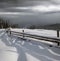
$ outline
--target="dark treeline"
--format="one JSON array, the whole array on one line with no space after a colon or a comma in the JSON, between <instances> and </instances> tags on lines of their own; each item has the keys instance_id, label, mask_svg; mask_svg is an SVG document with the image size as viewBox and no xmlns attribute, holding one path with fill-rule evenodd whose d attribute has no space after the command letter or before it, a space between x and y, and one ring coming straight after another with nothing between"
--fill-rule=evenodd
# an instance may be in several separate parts
<instances>
[{"instance_id":1,"label":"dark treeline","mask_svg":"<svg viewBox=\"0 0 60 61\"><path fill-rule=\"evenodd\" d=\"M9 25L7 19L5 22L4 20L0 18L0 28L7 28Z\"/></svg>"},{"instance_id":2,"label":"dark treeline","mask_svg":"<svg viewBox=\"0 0 60 61\"><path fill-rule=\"evenodd\" d=\"M10 27L14 28L18 28L18 24L12 24L7 20L3 20L5 19L0 18L0 28L6 28Z\"/></svg>"}]
</instances>

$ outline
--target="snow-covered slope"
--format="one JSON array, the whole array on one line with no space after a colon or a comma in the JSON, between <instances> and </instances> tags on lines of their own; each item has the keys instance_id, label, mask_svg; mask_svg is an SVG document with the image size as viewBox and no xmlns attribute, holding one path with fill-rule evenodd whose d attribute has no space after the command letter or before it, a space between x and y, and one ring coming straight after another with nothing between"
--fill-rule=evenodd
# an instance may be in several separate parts
<instances>
[{"instance_id":1,"label":"snow-covered slope","mask_svg":"<svg viewBox=\"0 0 60 61\"><path fill-rule=\"evenodd\" d=\"M60 47L49 47L49 45L45 44L44 43L32 40L28 42L29 41L23 40L21 39L16 37L10 36L8 36L5 32L5 31L0 30L0 61L60 61ZM18 29L18 31L19 31L19 30Z\"/></svg>"}]
</instances>

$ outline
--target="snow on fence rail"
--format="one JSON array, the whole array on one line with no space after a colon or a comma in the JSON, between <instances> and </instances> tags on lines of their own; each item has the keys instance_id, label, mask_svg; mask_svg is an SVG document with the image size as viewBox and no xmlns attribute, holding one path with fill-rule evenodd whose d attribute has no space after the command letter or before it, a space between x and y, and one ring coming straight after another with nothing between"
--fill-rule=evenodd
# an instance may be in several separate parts
<instances>
[{"instance_id":1,"label":"snow on fence rail","mask_svg":"<svg viewBox=\"0 0 60 61\"><path fill-rule=\"evenodd\" d=\"M24 33L24 31L20 32L12 31L8 30L8 34L9 32L11 36L11 34L15 35L20 36L24 39L26 38L24 37L34 38L35 39L47 41L57 43L57 47L58 46L60 45L60 38L55 37L57 38L51 37L41 36L30 34Z\"/></svg>"}]
</instances>

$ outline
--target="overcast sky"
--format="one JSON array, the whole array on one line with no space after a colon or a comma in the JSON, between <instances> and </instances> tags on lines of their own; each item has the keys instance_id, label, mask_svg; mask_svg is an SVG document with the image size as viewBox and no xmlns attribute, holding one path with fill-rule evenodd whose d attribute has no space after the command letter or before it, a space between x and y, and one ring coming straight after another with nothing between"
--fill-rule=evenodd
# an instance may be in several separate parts
<instances>
[{"instance_id":1,"label":"overcast sky","mask_svg":"<svg viewBox=\"0 0 60 61\"><path fill-rule=\"evenodd\" d=\"M60 23L60 0L8 0L10 1L6 0L0 0L0 16L6 19L10 19L9 20L15 23L19 23L24 25L25 26L27 24L39 24L44 25L42 24L47 24Z\"/></svg>"}]
</instances>

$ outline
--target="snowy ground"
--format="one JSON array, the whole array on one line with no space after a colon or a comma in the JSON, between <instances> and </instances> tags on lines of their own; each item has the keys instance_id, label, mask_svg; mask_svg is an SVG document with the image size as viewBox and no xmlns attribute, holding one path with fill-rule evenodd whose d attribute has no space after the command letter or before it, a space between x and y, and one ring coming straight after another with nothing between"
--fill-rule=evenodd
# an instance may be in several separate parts
<instances>
[{"instance_id":1,"label":"snowy ground","mask_svg":"<svg viewBox=\"0 0 60 61\"><path fill-rule=\"evenodd\" d=\"M22 30L24 30L25 33L30 34L38 35L42 36L51 37L55 37L56 39L57 35L57 31L55 30L50 30L38 29L34 29L32 32L32 29L11 29L13 31L22 32ZM60 33L60 32L59 31L59 33Z\"/></svg>"},{"instance_id":2,"label":"snowy ground","mask_svg":"<svg viewBox=\"0 0 60 61\"><path fill-rule=\"evenodd\" d=\"M32 40L29 42L25 40L23 40L19 38L11 36L8 36L5 32L4 30L0 30L0 61L60 61L60 47L49 47L49 45L47 44L45 44L41 42ZM20 30L15 29L18 31Z\"/></svg>"}]
</instances>

